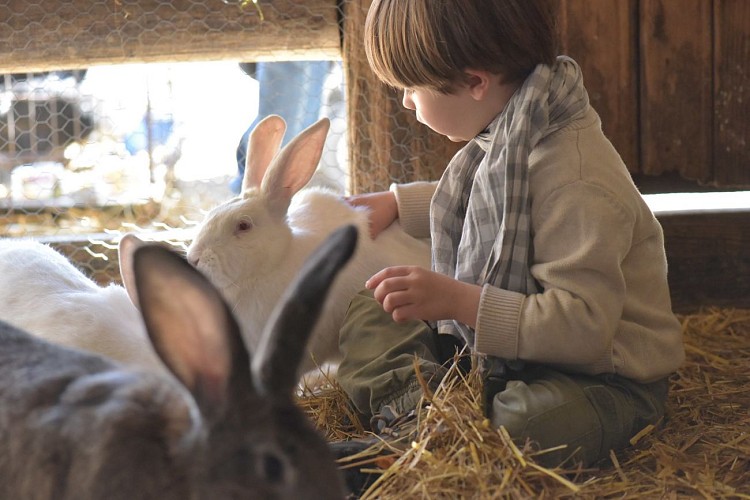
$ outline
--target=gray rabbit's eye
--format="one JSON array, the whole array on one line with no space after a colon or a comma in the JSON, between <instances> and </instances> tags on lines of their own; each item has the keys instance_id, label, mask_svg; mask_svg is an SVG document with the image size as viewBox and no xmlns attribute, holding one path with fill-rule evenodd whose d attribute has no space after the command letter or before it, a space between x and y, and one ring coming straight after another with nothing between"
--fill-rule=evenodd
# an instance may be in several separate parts
<instances>
[{"instance_id":1,"label":"gray rabbit's eye","mask_svg":"<svg viewBox=\"0 0 750 500\"><path fill-rule=\"evenodd\" d=\"M263 477L265 477L270 483L278 483L282 482L284 478L285 468L284 462L278 457L275 454L266 452L261 456Z\"/></svg>"},{"instance_id":2,"label":"gray rabbit's eye","mask_svg":"<svg viewBox=\"0 0 750 500\"><path fill-rule=\"evenodd\" d=\"M232 451L231 455L227 455L227 460L223 460L219 470L219 474L234 478L243 477L252 477L247 474L249 469L254 471L253 477L271 485L283 485L289 474L285 457L281 455L275 450L270 449L258 450L253 450L248 447L244 447Z\"/></svg>"}]
</instances>

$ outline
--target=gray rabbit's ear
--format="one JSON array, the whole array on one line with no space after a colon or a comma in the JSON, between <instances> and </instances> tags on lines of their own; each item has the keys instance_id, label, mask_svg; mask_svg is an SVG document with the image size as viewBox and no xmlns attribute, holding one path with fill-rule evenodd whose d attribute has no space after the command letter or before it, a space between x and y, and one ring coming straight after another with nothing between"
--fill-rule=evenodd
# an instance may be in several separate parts
<instances>
[{"instance_id":1,"label":"gray rabbit's ear","mask_svg":"<svg viewBox=\"0 0 750 500\"><path fill-rule=\"evenodd\" d=\"M133 255L136 249L145 244L145 242L133 234L129 233L122 236L118 244L118 256L121 280L133 304L137 307L139 307L134 274L133 269Z\"/></svg>"},{"instance_id":2,"label":"gray rabbit's ear","mask_svg":"<svg viewBox=\"0 0 750 500\"><path fill-rule=\"evenodd\" d=\"M347 225L337 230L309 257L297 278L289 287L271 316L257 351L253 356L252 369L253 376L258 392L273 397L287 397L291 394L299 379L298 371L302 358L307 351L307 343L325 302L327 294L337 275L354 253L357 240L357 231L354 225Z\"/></svg>"},{"instance_id":3,"label":"gray rabbit's ear","mask_svg":"<svg viewBox=\"0 0 750 500\"><path fill-rule=\"evenodd\" d=\"M245 170L242 185L242 193L252 188L259 188L271 162L278 152L286 129L286 124L283 118L277 115L270 115L257 124L249 136Z\"/></svg>"},{"instance_id":4,"label":"gray rabbit's ear","mask_svg":"<svg viewBox=\"0 0 750 500\"><path fill-rule=\"evenodd\" d=\"M330 125L330 119L323 118L301 132L286 145L273 160L261 182L261 190L269 198L272 212L279 216L285 215L292 197L310 181L319 163Z\"/></svg>"},{"instance_id":5,"label":"gray rabbit's ear","mask_svg":"<svg viewBox=\"0 0 750 500\"><path fill-rule=\"evenodd\" d=\"M159 245L145 245L135 250L133 266L137 291L146 328L156 351L166 365L194 396L204 415L211 416L217 412L221 413L237 392L246 394L252 390L249 367L250 362L236 322L222 297L203 275L174 252Z\"/></svg>"}]
</instances>

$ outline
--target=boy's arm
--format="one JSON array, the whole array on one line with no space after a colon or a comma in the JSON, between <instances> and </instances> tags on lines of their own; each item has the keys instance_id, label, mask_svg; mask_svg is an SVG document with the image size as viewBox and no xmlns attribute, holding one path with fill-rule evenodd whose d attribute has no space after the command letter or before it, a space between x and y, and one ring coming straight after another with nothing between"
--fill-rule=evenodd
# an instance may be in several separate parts
<instances>
[{"instance_id":1,"label":"boy's arm","mask_svg":"<svg viewBox=\"0 0 750 500\"><path fill-rule=\"evenodd\" d=\"M425 182L421 181L404 184L392 184L390 190L395 196L398 208L398 215L401 225L407 233L416 238L430 238L430 206L431 200L437 186L437 182Z\"/></svg>"},{"instance_id":2,"label":"boy's arm","mask_svg":"<svg viewBox=\"0 0 750 500\"><path fill-rule=\"evenodd\" d=\"M355 195L346 197L347 202L353 206L367 207L370 211L370 236L374 239L384 230L398 218L406 233L416 238L428 238L430 234L429 212L431 199L436 187L437 182L416 182L405 184L392 184L389 191L384 191Z\"/></svg>"}]
</instances>

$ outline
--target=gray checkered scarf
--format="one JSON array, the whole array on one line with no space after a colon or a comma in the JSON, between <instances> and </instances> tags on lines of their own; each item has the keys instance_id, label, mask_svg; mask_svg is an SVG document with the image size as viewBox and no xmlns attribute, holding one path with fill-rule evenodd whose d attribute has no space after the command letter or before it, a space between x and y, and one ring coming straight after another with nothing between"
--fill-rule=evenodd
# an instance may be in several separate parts
<instances>
[{"instance_id":1,"label":"gray checkered scarf","mask_svg":"<svg viewBox=\"0 0 750 500\"><path fill-rule=\"evenodd\" d=\"M553 66L539 65L514 94L501 114L480 134L455 155L441 178L431 202L431 225L433 270L465 282L482 285L486 284L530 295L540 290L529 269L533 255L531 236L528 170L529 155L535 146L548 135L565 126L585 112L589 103L579 66L571 58L560 56ZM451 320L437 322L439 332L460 335L470 346L474 346L474 331L467 326Z\"/></svg>"}]
</instances>

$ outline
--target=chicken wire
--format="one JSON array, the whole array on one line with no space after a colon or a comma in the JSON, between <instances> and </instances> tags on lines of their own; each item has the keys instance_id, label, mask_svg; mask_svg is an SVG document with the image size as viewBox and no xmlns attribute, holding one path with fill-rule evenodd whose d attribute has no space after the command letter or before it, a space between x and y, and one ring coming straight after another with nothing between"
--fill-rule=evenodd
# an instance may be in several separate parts
<instances>
[{"instance_id":1,"label":"chicken wire","mask_svg":"<svg viewBox=\"0 0 750 500\"><path fill-rule=\"evenodd\" d=\"M323 115L333 123L314 182L345 193L348 182L344 81L341 62L327 59L305 60L316 54L303 47L297 53L287 46L275 54L272 47L260 60L227 59L224 53L203 53L193 61L180 57L178 62L148 62L94 65L72 69L62 60L58 68L46 66L42 72L16 67L0 76L0 237L33 237L54 244L100 283L117 279L116 239L124 232L148 233L147 237L168 240L182 249L207 210L234 195L238 176L238 149L241 137L255 119L271 112L281 114L289 124L288 138ZM123 50L134 43L158 45L160 37L169 37L171 43L191 44L193 34L257 28L259 16L269 32L283 13L273 11L282 2L239 5L242 0L179 2L166 1L46 2L31 0L0 5L0 35L12 43L35 25L40 35L26 37L35 44L22 50L56 51L70 33L77 14L89 16L101 30L113 22L120 23L118 32ZM281 101L293 106L276 109ZM305 10L304 2L290 2ZM29 64L39 66L31 56Z\"/></svg>"}]
</instances>

